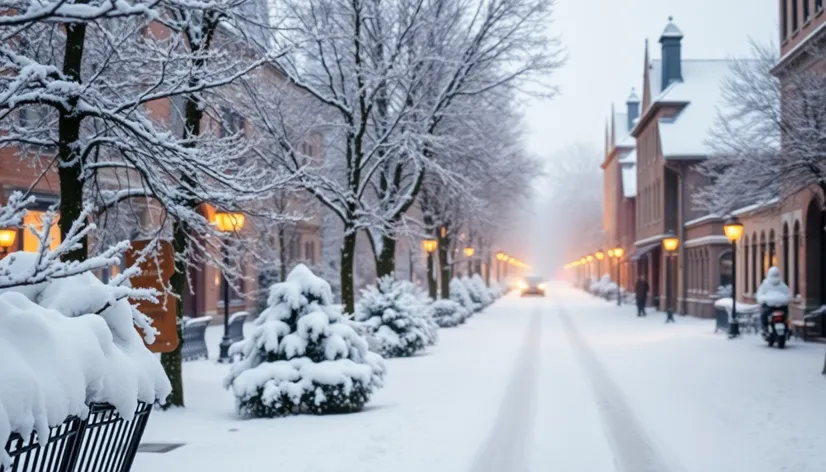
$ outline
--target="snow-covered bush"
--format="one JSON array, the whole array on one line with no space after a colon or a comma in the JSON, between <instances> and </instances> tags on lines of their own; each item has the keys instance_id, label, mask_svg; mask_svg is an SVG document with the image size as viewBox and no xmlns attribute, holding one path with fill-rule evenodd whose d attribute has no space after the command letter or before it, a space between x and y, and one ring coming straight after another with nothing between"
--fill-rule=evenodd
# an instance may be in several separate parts
<instances>
[{"instance_id":1,"label":"snow-covered bush","mask_svg":"<svg viewBox=\"0 0 826 472\"><path fill-rule=\"evenodd\" d=\"M355 331L342 315L340 307L333 305L331 289L329 283L314 275L305 265L298 265L289 274L286 281L271 286L268 306L256 319L252 333L248 338L233 345L230 350L231 355L243 353L243 360L233 365L223 384L235 394L238 411L245 416L270 417L301 413L314 413L319 414L357 411L363 408L374 391L382 386L385 369L382 357L369 351L366 339Z\"/></svg>"},{"instance_id":2,"label":"snow-covered bush","mask_svg":"<svg viewBox=\"0 0 826 472\"><path fill-rule=\"evenodd\" d=\"M362 290L360 299L355 308L355 320L363 324L381 343L380 354L385 357L405 357L410 356L435 343L435 326L430 319L429 298L421 296L421 290L409 281L397 281L391 276L386 276L379 279L376 284L369 286Z\"/></svg>"},{"instance_id":3,"label":"snow-covered bush","mask_svg":"<svg viewBox=\"0 0 826 472\"><path fill-rule=\"evenodd\" d=\"M493 301L497 300L504 295L504 291L501 285L497 283L493 283L488 290L490 296Z\"/></svg>"},{"instance_id":4,"label":"snow-covered bush","mask_svg":"<svg viewBox=\"0 0 826 472\"><path fill-rule=\"evenodd\" d=\"M152 341L155 333L147 319L130 304L127 298L133 296L146 297L146 292L121 285L106 285L89 272L27 284L11 285L10 280L41 279L36 275L42 262L42 254L17 252L0 260L0 275L8 284L0 292L0 427L0 444L5 444L11 432L27 437L33 429L42 438L49 438L49 426L62 423L69 416L85 417L90 403L110 403L125 419L131 419L139 402L165 401L172 389L157 357L148 350L134 326L139 323L147 334L147 341ZM4 449L0 447L0 465L8 465L9 458ZM52 276L71 272L56 271Z\"/></svg>"},{"instance_id":5,"label":"snow-covered bush","mask_svg":"<svg viewBox=\"0 0 826 472\"><path fill-rule=\"evenodd\" d=\"M453 300L447 299L443 299L432 302L431 309L433 318L439 327L445 328L457 326L465 322L469 314L468 310Z\"/></svg>"},{"instance_id":6,"label":"snow-covered bush","mask_svg":"<svg viewBox=\"0 0 826 472\"><path fill-rule=\"evenodd\" d=\"M472 278L464 278L463 280L466 284L470 295L474 302L484 308L485 308L493 303L493 299L491 297L487 287L483 280L479 274L474 274Z\"/></svg>"},{"instance_id":7,"label":"snow-covered bush","mask_svg":"<svg viewBox=\"0 0 826 472\"><path fill-rule=\"evenodd\" d=\"M474 313L480 309L480 306L475 303L468 291L465 283L460 278L452 278L449 285L450 293L450 299L454 301L467 310L470 314Z\"/></svg>"}]
</instances>

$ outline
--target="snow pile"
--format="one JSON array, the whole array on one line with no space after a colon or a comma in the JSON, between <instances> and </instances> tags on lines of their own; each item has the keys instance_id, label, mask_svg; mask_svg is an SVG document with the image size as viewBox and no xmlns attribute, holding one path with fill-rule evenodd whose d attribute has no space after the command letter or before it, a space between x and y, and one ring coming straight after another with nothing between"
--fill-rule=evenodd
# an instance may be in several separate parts
<instances>
[{"instance_id":1,"label":"snow pile","mask_svg":"<svg viewBox=\"0 0 826 472\"><path fill-rule=\"evenodd\" d=\"M594 295L605 298L609 298L616 296L617 288L617 284L611 280L610 276L606 274L600 279L593 278L589 287L589 291Z\"/></svg>"},{"instance_id":2,"label":"snow pile","mask_svg":"<svg viewBox=\"0 0 826 472\"><path fill-rule=\"evenodd\" d=\"M485 283L479 274L474 274L472 278L463 277L463 281L466 285L469 293L474 302L482 308L484 308L489 306L494 302Z\"/></svg>"},{"instance_id":3,"label":"snow pile","mask_svg":"<svg viewBox=\"0 0 826 472\"><path fill-rule=\"evenodd\" d=\"M450 282L449 286L450 294L450 299L454 301L467 310L471 314L482 308L474 302L469 292L465 283L460 278L453 278Z\"/></svg>"},{"instance_id":4,"label":"snow pile","mask_svg":"<svg viewBox=\"0 0 826 472\"><path fill-rule=\"evenodd\" d=\"M405 281L397 281L391 276L386 276L379 279L376 284L362 290L361 297L355 308L355 320L363 324L381 343L379 353L386 357L408 357L435 343L437 327L431 318L429 299L412 283Z\"/></svg>"},{"instance_id":5,"label":"snow pile","mask_svg":"<svg viewBox=\"0 0 826 472\"><path fill-rule=\"evenodd\" d=\"M43 439L49 438L49 427L62 423L69 416L86 417L90 403L110 403L125 419L131 419L139 402L152 403L165 400L172 389L157 357L148 350L134 326L134 308L123 295L129 288L103 284L89 272L31 285L23 285L0 290L0 382L0 444L5 444L12 431L26 437L34 430ZM7 275L29 271L36 262L37 254L17 253L0 260L0 273ZM0 465L9 465L9 458L4 449L0 449Z\"/></svg>"},{"instance_id":6,"label":"snow pile","mask_svg":"<svg viewBox=\"0 0 826 472\"><path fill-rule=\"evenodd\" d=\"M771 307L783 307L788 306L791 300L791 292L788 286L782 280L779 270L775 267L771 267L768 271L766 277L759 287L756 295L756 299L759 304Z\"/></svg>"},{"instance_id":7,"label":"snow pile","mask_svg":"<svg viewBox=\"0 0 826 472\"><path fill-rule=\"evenodd\" d=\"M288 276L286 282L275 284L271 287L267 308L256 319L252 333L248 338L233 345L230 350L232 355L243 353L245 359L233 365L224 382L225 388L230 388L236 397L237 410L245 416L270 417L301 413L313 413L320 414L358 411L364 407L373 392L382 386L385 369L382 357L369 351L367 340L356 332L341 313L340 307L333 305L330 284L315 275L304 265L297 265Z\"/></svg>"},{"instance_id":8,"label":"snow pile","mask_svg":"<svg viewBox=\"0 0 826 472\"><path fill-rule=\"evenodd\" d=\"M454 300L445 299L432 302L431 308L432 316L438 326L444 328L453 327L464 323L470 314L467 310Z\"/></svg>"},{"instance_id":9,"label":"snow pile","mask_svg":"<svg viewBox=\"0 0 826 472\"><path fill-rule=\"evenodd\" d=\"M497 300L504 295L504 290L502 286L497 283L493 283L488 290L489 295L493 301Z\"/></svg>"}]
</instances>

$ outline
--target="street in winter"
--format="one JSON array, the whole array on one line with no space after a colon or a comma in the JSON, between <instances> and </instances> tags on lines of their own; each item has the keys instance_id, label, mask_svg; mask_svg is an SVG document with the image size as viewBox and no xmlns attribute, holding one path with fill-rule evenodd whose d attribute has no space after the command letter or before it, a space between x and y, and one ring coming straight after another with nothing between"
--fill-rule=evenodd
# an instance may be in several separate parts
<instances>
[{"instance_id":1,"label":"street in winter","mask_svg":"<svg viewBox=\"0 0 826 472\"><path fill-rule=\"evenodd\" d=\"M0 472L118 472L275 470L286 472L826 472L826 83L826 4L815 0L0 0Z\"/></svg>"},{"instance_id":2,"label":"street in winter","mask_svg":"<svg viewBox=\"0 0 826 472\"><path fill-rule=\"evenodd\" d=\"M826 393L826 386L818 370L824 346L793 340L783 353L769 348L753 333L730 343L724 332L714 333L715 322L682 316L673 324L664 324L665 314L655 312L637 319L633 305L618 306L556 282L545 299L508 296L458 328L441 330L439 344L411 358L387 360L387 369L393 374L361 414L342 416L301 416L277 420L238 420L228 394L212 379L226 375L227 367L207 361L191 362L185 376L187 410L155 413L144 436L145 443L181 445L168 453L139 453L133 471L189 467L199 470L247 469L263 464L278 470L346 472L356 466L364 472L427 470L481 472L516 470L707 472L746 470L755 472L822 471L826 466L826 452L822 447L826 410L816 407ZM208 339L218 341L219 330L209 330Z\"/></svg>"}]
</instances>

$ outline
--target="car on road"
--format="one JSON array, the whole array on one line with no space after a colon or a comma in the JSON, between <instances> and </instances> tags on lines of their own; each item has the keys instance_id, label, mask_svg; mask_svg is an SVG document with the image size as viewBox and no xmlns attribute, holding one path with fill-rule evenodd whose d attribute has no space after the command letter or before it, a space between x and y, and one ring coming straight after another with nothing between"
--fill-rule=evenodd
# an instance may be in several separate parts
<instances>
[{"instance_id":1,"label":"car on road","mask_svg":"<svg viewBox=\"0 0 826 472\"><path fill-rule=\"evenodd\" d=\"M537 276L529 276L519 282L518 288L522 297L532 295L545 296L547 287L544 278Z\"/></svg>"}]
</instances>

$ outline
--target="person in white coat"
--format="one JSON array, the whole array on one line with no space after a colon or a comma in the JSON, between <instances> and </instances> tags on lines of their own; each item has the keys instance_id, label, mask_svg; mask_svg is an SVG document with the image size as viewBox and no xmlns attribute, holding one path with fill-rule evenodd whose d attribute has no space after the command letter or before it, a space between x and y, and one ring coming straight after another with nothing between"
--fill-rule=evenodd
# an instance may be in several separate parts
<instances>
[{"instance_id":1,"label":"person in white coat","mask_svg":"<svg viewBox=\"0 0 826 472\"><path fill-rule=\"evenodd\" d=\"M788 318L788 306L791 301L791 292L789 288L782 280L779 270L775 267L771 267L768 271L767 275L758 289L756 296L757 302L762 306L761 315L762 330L766 330L768 326L768 314L777 309L782 309Z\"/></svg>"}]
</instances>

